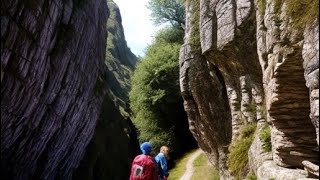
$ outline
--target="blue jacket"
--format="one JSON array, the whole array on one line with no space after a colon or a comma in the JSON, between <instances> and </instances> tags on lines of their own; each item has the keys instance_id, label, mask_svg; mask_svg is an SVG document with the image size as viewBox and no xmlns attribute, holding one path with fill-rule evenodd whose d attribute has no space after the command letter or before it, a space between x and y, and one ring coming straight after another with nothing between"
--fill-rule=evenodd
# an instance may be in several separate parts
<instances>
[{"instance_id":1,"label":"blue jacket","mask_svg":"<svg viewBox=\"0 0 320 180\"><path fill-rule=\"evenodd\" d=\"M163 176L169 177L167 176L169 176L167 164L167 161L163 153L159 153L155 158L156 161L158 166L162 166L160 167L162 168L158 167L158 168L160 172L158 172L161 179L163 178Z\"/></svg>"}]
</instances>

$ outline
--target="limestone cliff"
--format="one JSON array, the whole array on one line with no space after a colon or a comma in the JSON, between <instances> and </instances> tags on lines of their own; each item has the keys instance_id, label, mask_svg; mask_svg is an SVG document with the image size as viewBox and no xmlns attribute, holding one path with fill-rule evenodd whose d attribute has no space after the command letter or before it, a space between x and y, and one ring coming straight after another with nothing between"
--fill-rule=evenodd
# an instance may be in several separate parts
<instances>
[{"instance_id":1,"label":"limestone cliff","mask_svg":"<svg viewBox=\"0 0 320 180\"><path fill-rule=\"evenodd\" d=\"M318 82L319 68L318 21L311 22L300 28L296 28L293 24L294 20L287 7L297 2L270 0L202 0L190 1L186 0L186 9L185 42L180 51L180 85L186 112L188 113L190 129L211 162L219 168L221 179L232 179L226 160L228 156L228 148L237 138L242 125L255 122L258 126L255 139L250 151L249 164L251 168L257 175L258 179L287 179L308 176L302 170L298 172L284 168L302 168L309 163L318 164L318 145L316 139L318 134L319 114L319 86ZM271 127L272 153L264 153L259 138L259 133L267 122ZM319 19L317 14L314 19ZM317 2L312 4L318 6ZM264 161L271 164L266 165Z\"/></svg>"},{"instance_id":2,"label":"limestone cliff","mask_svg":"<svg viewBox=\"0 0 320 180\"><path fill-rule=\"evenodd\" d=\"M109 13L106 0L75 1L69 0L20 0L8 1L1 1L1 135L1 177L5 179L91 179L106 179L106 177L126 179L130 156L135 152L131 152L132 143L137 142L129 125L130 121L125 119L114 104L114 100L108 74L111 70L105 65L106 56L107 20ZM118 158L115 164L113 158ZM133 67L132 61L128 66Z\"/></svg>"}]
</instances>

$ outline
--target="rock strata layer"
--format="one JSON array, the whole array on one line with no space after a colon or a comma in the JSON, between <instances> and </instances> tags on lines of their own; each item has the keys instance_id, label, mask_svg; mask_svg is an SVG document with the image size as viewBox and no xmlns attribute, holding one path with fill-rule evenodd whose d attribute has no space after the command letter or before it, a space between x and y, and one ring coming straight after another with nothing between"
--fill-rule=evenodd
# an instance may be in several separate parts
<instances>
[{"instance_id":1,"label":"rock strata layer","mask_svg":"<svg viewBox=\"0 0 320 180\"><path fill-rule=\"evenodd\" d=\"M136 152L131 151L133 143L137 142L129 120L121 116L118 109L115 105L111 93L112 91L106 79L109 70L105 64L107 37L107 29L106 24L109 13L106 0L81 0L77 1L69 0L42 0L32 1L18 0L10 1L4 0L1 4L1 142L1 177L5 179L27 180L32 179L91 179L111 177L126 179L129 166L130 156ZM112 163L110 158L105 157L117 157L117 163ZM116 140L120 140L124 143L120 145ZM129 144L129 136L132 140Z\"/></svg>"},{"instance_id":2,"label":"rock strata layer","mask_svg":"<svg viewBox=\"0 0 320 180\"><path fill-rule=\"evenodd\" d=\"M301 30L293 28L291 18L286 12L287 2L271 0L199 0L197 1L186 1L186 17L185 40L180 52L180 84L185 103L185 109L188 113L190 128L202 148L208 156L209 160L218 167L222 179L231 178L224 158L228 155L228 150L219 150L220 146L227 147L236 139L243 124L250 123L257 123L259 127L253 144L249 152L249 165L260 178L270 168L280 172L288 167L304 169L303 161L318 164L319 139L315 137L319 135L319 51L318 20ZM272 152L267 154L262 151L262 143L258 137L261 131L261 127L267 123L271 126ZM307 177L306 173L302 173L301 177ZM271 164L263 163L270 160ZM286 176L276 176L281 179Z\"/></svg>"}]
</instances>

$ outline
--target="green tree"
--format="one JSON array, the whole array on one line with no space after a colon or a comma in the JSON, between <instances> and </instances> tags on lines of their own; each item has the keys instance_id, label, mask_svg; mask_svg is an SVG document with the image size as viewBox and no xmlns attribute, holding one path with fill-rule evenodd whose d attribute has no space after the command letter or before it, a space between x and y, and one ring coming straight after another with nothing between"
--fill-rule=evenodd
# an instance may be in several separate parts
<instances>
[{"instance_id":1,"label":"green tree","mask_svg":"<svg viewBox=\"0 0 320 180\"><path fill-rule=\"evenodd\" d=\"M185 23L185 11L184 6L182 0L150 0L147 7L152 11L151 15L153 20L156 25L162 24L168 22L173 26L178 28L179 29L183 29L182 27Z\"/></svg>"},{"instance_id":2,"label":"green tree","mask_svg":"<svg viewBox=\"0 0 320 180\"><path fill-rule=\"evenodd\" d=\"M175 28L171 27L162 30L157 34L153 42L147 49L146 55L138 64L132 78L132 88L129 94L130 106L134 115L134 119L133 121L139 132L139 138L140 142L146 141L150 141L156 150L161 146L166 145L170 146L172 150L178 153L194 146L195 142L191 134L188 129L187 117L183 108L183 101L180 93L179 80L179 68L178 64L179 52L181 45L183 35L183 31L178 30ZM186 139L188 139L187 144L186 143Z\"/></svg>"}]
</instances>

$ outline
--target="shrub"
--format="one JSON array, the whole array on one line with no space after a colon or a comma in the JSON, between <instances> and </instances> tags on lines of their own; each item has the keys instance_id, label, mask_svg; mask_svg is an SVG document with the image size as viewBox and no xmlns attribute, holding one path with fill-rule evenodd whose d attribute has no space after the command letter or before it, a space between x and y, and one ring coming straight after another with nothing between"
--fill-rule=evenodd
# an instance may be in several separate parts
<instances>
[{"instance_id":1,"label":"shrub","mask_svg":"<svg viewBox=\"0 0 320 180\"><path fill-rule=\"evenodd\" d=\"M266 7L266 0L257 0L257 5L260 11L260 14L264 16Z\"/></svg>"},{"instance_id":2,"label":"shrub","mask_svg":"<svg viewBox=\"0 0 320 180\"><path fill-rule=\"evenodd\" d=\"M243 173L244 170L248 162L248 152L254 138L254 133L256 129L256 124L247 124L242 127L239 137L235 140L235 141L230 147L230 152L228 156L228 161L229 171L230 171L232 175L239 179L242 179Z\"/></svg>"},{"instance_id":3,"label":"shrub","mask_svg":"<svg viewBox=\"0 0 320 180\"><path fill-rule=\"evenodd\" d=\"M271 152L272 148L271 139L271 133L270 129L268 125L266 125L261 132L260 131L259 137L263 144L262 147L263 148L263 152Z\"/></svg>"},{"instance_id":4,"label":"shrub","mask_svg":"<svg viewBox=\"0 0 320 180\"><path fill-rule=\"evenodd\" d=\"M253 113L251 114L255 114L257 111L257 106L256 108L257 105L253 102L252 102L248 104L247 107L247 111Z\"/></svg>"},{"instance_id":5,"label":"shrub","mask_svg":"<svg viewBox=\"0 0 320 180\"><path fill-rule=\"evenodd\" d=\"M145 57L138 63L131 79L132 87L129 94L130 106L134 116L133 121L138 130L138 138L140 142L149 141L153 144L154 150L157 151L162 145L166 145L170 147L172 157L176 156L192 147L197 146L188 126L187 116L183 107L183 101L180 90L179 81L179 66L178 62L179 56L179 52L181 45L183 36L183 32L170 26L169 28L163 29L156 35L152 44L148 46Z\"/></svg>"},{"instance_id":6,"label":"shrub","mask_svg":"<svg viewBox=\"0 0 320 180\"><path fill-rule=\"evenodd\" d=\"M294 28L300 29L305 27L305 26L310 24L314 22L314 21L319 15L319 1L317 0L285 0L286 4L287 4L287 8L286 10L288 14L292 19L292 24Z\"/></svg>"},{"instance_id":7,"label":"shrub","mask_svg":"<svg viewBox=\"0 0 320 180\"><path fill-rule=\"evenodd\" d=\"M191 46L192 51L197 54L201 54L200 31L199 25L200 15L200 1L198 0L196 0L192 3L194 3L194 9L193 7L194 13L192 14L191 21L192 26L190 38L189 39L189 43Z\"/></svg>"},{"instance_id":8,"label":"shrub","mask_svg":"<svg viewBox=\"0 0 320 180\"><path fill-rule=\"evenodd\" d=\"M248 174L246 178L246 180L257 180L257 178L254 172L251 170Z\"/></svg>"}]
</instances>

